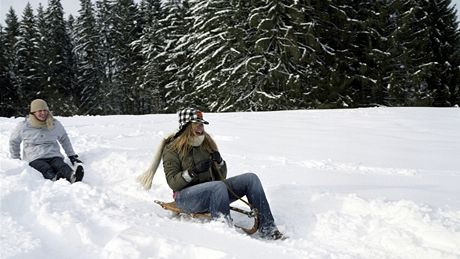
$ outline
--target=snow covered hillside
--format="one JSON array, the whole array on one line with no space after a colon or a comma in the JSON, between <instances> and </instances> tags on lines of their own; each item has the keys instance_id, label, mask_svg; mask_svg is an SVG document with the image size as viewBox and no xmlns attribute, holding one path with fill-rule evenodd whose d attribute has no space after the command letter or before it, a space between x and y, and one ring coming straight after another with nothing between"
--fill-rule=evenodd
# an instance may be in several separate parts
<instances>
[{"instance_id":1,"label":"snow covered hillside","mask_svg":"<svg viewBox=\"0 0 460 259\"><path fill-rule=\"evenodd\" d=\"M223 157L227 162L230 176L250 171L258 174L265 188L276 222L289 238L283 241L265 241L216 222L204 223L175 219L153 202L157 199L166 201L173 200L160 165L150 191L144 191L134 179L147 168L161 138L178 127L176 114L133 116L93 116L57 117L66 128L76 151L85 164L86 174L83 182L71 185L65 180L54 182L46 180L23 161L9 159L8 139L13 127L24 118L0 118L0 258L95 258L277 258L460 258L460 108L368 108L366 109L289 111L248 113L205 113L205 119L211 123L204 128L217 140Z\"/></svg>"}]
</instances>

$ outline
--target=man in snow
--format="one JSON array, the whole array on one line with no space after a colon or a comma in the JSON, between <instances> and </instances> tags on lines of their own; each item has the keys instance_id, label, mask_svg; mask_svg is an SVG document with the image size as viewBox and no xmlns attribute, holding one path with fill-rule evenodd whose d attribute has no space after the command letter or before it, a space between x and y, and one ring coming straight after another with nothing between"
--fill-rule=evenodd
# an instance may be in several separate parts
<instances>
[{"instance_id":1,"label":"man in snow","mask_svg":"<svg viewBox=\"0 0 460 259\"><path fill-rule=\"evenodd\" d=\"M256 174L247 173L226 179L227 171L227 164L222 158L214 141L204 130L204 124L210 124L203 119L203 113L193 108L188 108L179 112L179 130L168 142L163 151L163 165L167 183L173 191L176 206L186 213L210 212L213 219L223 217L231 222L229 204L243 196L247 197L249 202L259 213L260 223L258 231L261 237L268 239L279 239L284 236L278 231L261 183Z\"/></svg>"},{"instance_id":2,"label":"man in snow","mask_svg":"<svg viewBox=\"0 0 460 259\"><path fill-rule=\"evenodd\" d=\"M15 159L21 159L20 152L20 146L23 141L23 159L28 162L30 166L41 172L44 178L54 181L63 178L67 179L71 183L77 182L82 180L84 173L82 162L78 159L78 155L74 151L66 131L60 122L52 117L47 104L43 99L36 99L31 102L30 109L30 115L23 121L19 123L12 133L9 141L11 157ZM61 144L75 169L75 170L65 163L63 159L58 142Z\"/></svg>"}]
</instances>

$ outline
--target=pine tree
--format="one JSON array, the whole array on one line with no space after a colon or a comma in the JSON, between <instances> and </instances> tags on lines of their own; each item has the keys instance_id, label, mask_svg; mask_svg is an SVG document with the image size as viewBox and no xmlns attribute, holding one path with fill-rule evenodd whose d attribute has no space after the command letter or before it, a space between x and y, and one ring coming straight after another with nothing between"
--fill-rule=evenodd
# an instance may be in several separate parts
<instances>
[{"instance_id":1,"label":"pine tree","mask_svg":"<svg viewBox=\"0 0 460 259\"><path fill-rule=\"evenodd\" d=\"M75 46L74 51L76 58L77 73L76 98L78 109L80 114L98 114L102 112L103 108L100 104L101 96L101 83L103 80L103 70L100 53L99 52L99 40L98 33L96 30L96 23L93 6L90 0L80 0L81 7L75 28Z\"/></svg>"},{"instance_id":2,"label":"pine tree","mask_svg":"<svg viewBox=\"0 0 460 259\"><path fill-rule=\"evenodd\" d=\"M263 4L251 10L248 20L249 25L255 30L252 37L253 51L249 56L246 65L247 87L255 87L251 91L251 106L250 110L256 110L260 109L269 110L285 109L294 105L302 105L301 101L293 98L299 96L300 88L300 80L305 78L305 69L302 67L309 58L311 51L301 40L306 29L306 18L303 14L302 10L305 6L301 4L290 1L272 0L265 0Z\"/></svg>"},{"instance_id":3,"label":"pine tree","mask_svg":"<svg viewBox=\"0 0 460 259\"><path fill-rule=\"evenodd\" d=\"M291 87L288 92L287 99L290 103L289 106L292 109L311 108L316 106L316 98L311 98L310 94L318 87L322 79L319 74L322 68L323 62L320 56L321 50L321 41L316 34L316 29L319 25L316 13L316 9L312 7L308 1L298 1L298 3L294 6L297 13L297 16L302 15L302 17L296 18L297 22L292 23L296 43L298 46L300 56L299 59L300 63L295 65L299 75L296 79L296 84Z\"/></svg>"},{"instance_id":4,"label":"pine tree","mask_svg":"<svg viewBox=\"0 0 460 259\"><path fill-rule=\"evenodd\" d=\"M16 57L18 61L18 67L17 82L18 92L21 97L20 107L27 107L31 101L39 96L40 90L40 86L38 85L39 79L37 72L41 71L38 59L39 55L39 36L35 19L31 5L27 4L24 10L22 20L19 27L19 34L16 50Z\"/></svg>"},{"instance_id":5,"label":"pine tree","mask_svg":"<svg viewBox=\"0 0 460 259\"><path fill-rule=\"evenodd\" d=\"M72 48L67 30L66 24L63 17L63 9L60 0L50 0L45 17L45 21L47 29L45 32L43 44L47 52L47 60L48 66L46 70L47 82L44 91L47 100L48 99L53 100L53 109L57 114L64 115L73 114L77 109L74 103L72 84L72 59L71 52Z\"/></svg>"},{"instance_id":6,"label":"pine tree","mask_svg":"<svg viewBox=\"0 0 460 259\"><path fill-rule=\"evenodd\" d=\"M194 79L193 95L186 98L212 110L224 111L230 109L245 110L274 109L291 105L302 105L303 100L294 98L301 96L300 82L307 72L303 65L310 57L311 51L307 49L307 43L305 39L305 17L302 11L303 5L277 1L267 1L257 9L255 3L236 1L215 1L209 2L191 1L191 18L194 22L186 43L191 52L191 61L192 75ZM268 14L265 10L272 10Z\"/></svg>"},{"instance_id":7,"label":"pine tree","mask_svg":"<svg viewBox=\"0 0 460 259\"><path fill-rule=\"evenodd\" d=\"M37 80L36 84L38 89L40 90L40 94L37 95L37 97L44 98L46 99L45 92L46 86L48 83L47 71L48 67L47 58L48 60L48 50L46 47L46 33L48 29L47 24L45 19L45 15L46 11L40 3L37 9L36 21L37 33L38 33L37 37L38 51L37 55L38 69L36 72L36 76Z\"/></svg>"},{"instance_id":8,"label":"pine tree","mask_svg":"<svg viewBox=\"0 0 460 259\"><path fill-rule=\"evenodd\" d=\"M71 76L70 81L70 87L71 91L70 93L73 101L74 109L71 114L80 114L79 108L81 103L80 100L81 91L80 86L82 86L78 84L78 77L77 56L74 51L76 44L76 22L73 15L69 15L67 21L65 21L67 34L69 35L69 46L70 54L69 52L70 76Z\"/></svg>"},{"instance_id":9,"label":"pine tree","mask_svg":"<svg viewBox=\"0 0 460 259\"><path fill-rule=\"evenodd\" d=\"M428 13L427 19L428 31L428 43L424 52L430 53L428 63L421 65L425 67L431 67L426 79L428 87L433 92L433 106L451 106L457 103L459 96L460 79L459 75L460 61L460 55L459 51L460 43L460 32L458 28L459 23L456 18L454 7L450 7L452 1L448 0L441 0L427 1L421 2L424 13Z\"/></svg>"},{"instance_id":10,"label":"pine tree","mask_svg":"<svg viewBox=\"0 0 460 259\"><path fill-rule=\"evenodd\" d=\"M174 0L170 0L164 3L164 8L165 18L160 21L162 29L158 32L165 36L165 42L164 53L161 54L164 59L166 66L163 72L165 77L169 78L165 85L165 94L166 102L165 110L173 112L184 107L192 105L199 107L190 96L195 91L192 87L192 78L190 78L190 68L188 60L190 49L185 43L188 36L191 21L187 19L190 9L187 1Z\"/></svg>"},{"instance_id":11,"label":"pine tree","mask_svg":"<svg viewBox=\"0 0 460 259\"><path fill-rule=\"evenodd\" d=\"M382 1L378 1L368 7L368 14L371 19L365 20L368 27L367 34L367 38L368 46L366 50L364 58L367 65L366 69L367 75L371 79L376 83L364 84L357 94L360 95L360 103L366 105L388 105L387 101L388 99L388 74L394 61L391 55L391 51L392 47L389 40L391 34L394 29L394 21L391 17L386 3Z\"/></svg>"},{"instance_id":12,"label":"pine tree","mask_svg":"<svg viewBox=\"0 0 460 259\"><path fill-rule=\"evenodd\" d=\"M19 34L19 22L16 14L14 10L10 8L5 20L6 27L4 28L2 50L3 67L2 70L2 78L5 82L6 89L4 95L2 92L2 112L9 116L14 115L21 115L26 114L27 107L20 107L20 97L18 93L18 84L17 80L18 72L18 62L16 54L17 50L17 45Z\"/></svg>"},{"instance_id":13,"label":"pine tree","mask_svg":"<svg viewBox=\"0 0 460 259\"><path fill-rule=\"evenodd\" d=\"M321 50L317 53L321 66L315 66L318 74L316 81L318 85L308 91L307 95L312 101L312 106L323 108L349 107L354 105L354 100L351 98L349 90L354 80L354 73L356 62L353 49L354 47L355 27L357 22L354 18L357 12L345 1L340 0L328 1L311 1L310 7L313 11L312 18L314 33Z\"/></svg>"},{"instance_id":14,"label":"pine tree","mask_svg":"<svg viewBox=\"0 0 460 259\"><path fill-rule=\"evenodd\" d=\"M164 45L165 43L164 34L160 32L160 21L163 17L161 4L159 0L143 0L140 4L140 10L143 23L143 33L139 40L134 43L132 47L140 49L140 52L143 57L143 62L140 73L139 82L135 84L139 86L139 91L143 93L140 96L142 113L161 112L164 108L166 103L163 82L167 81L162 72L165 68L164 59Z\"/></svg>"},{"instance_id":15,"label":"pine tree","mask_svg":"<svg viewBox=\"0 0 460 259\"><path fill-rule=\"evenodd\" d=\"M138 86L134 85L138 82L139 72L139 68L142 63L142 59L138 51L131 46L132 43L139 39L142 29L140 26L140 20L136 6L133 0L118 0L112 10L115 15L113 17L113 29L112 33L113 37L114 65L114 77L112 83L113 90L112 93L112 100L119 105L115 112L133 114L139 114L141 109L140 101L140 95L138 90Z\"/></svg>"},{"instance_id":16,"label":"pine tree","mask_svg":"<svg viewBox=\"0 0 460 259\"><path fill-rule=\"evenodd\" d=\"M98 54L100 54L103 77L101 83L101 90L102 94L99 99L103 114L111 114L120 113L119 104L112 100L114 95L115 90L113 86L113 80L115 72L114 59L114 38L112 34L112 28L114 27L114 23L113 2L109 0L98 0L96 3L96 30L99 34Z\"/></svg>"},{"instance_id":17,"label":"pine tree","mask_svg":"<svg viewBox=\"0 0 460 259\"><path fill-rule=\"evenodd\" d=\"M189 49L189 59L186 61L193 79L191 90L186 93L185 99L189 100L199 105L203 110L221 110L220 103L230 96L225 92L229 86L225 83L227 71L225 72L232 62L231 53L231 49L233 44L230 35L235 11L231 5L231 1L211 1L207 2L199 1L190 1L191 9L190 17L186 20L194 21L188 35L184 37L185 41L184 45Z\"/></svg>"},{"instance_id":18,"label":"pine tree","mask_svg":"<svg viewBox=\"0 0 460 259\"><path fill-rule=\"evenodd\" d=\"M2 87L2 93L0 97L0 116L8 117L10 116L17 115L17 106L15 105L19 99L13 85L9 74L8 65L8 61L6 53L6 48L0 48L0 84ZM5 46L6 40L5 33L2 26L0 24L0 46Z\"/></svg>"},{"instance_id":19,"label":"pine tree","mask_svg":"<svg viewBox=\"0 0 460 259\"><path fill-rule=\"evenodd\" d=\"M351 78L351 82L347 88L346 92L352 101L349 105L353 107L374 105L383 103L385 90L382 87L381 82L384 76L381 72L382 68L379 64L380 59L385 58L385 44L386 25L380 17L384 11L381 2L369 1L348 1L348 7L344 9L347 14L349 20L350 40L349 55L347 58L349 65L347 70L349 78Z\"/></svg>"}]
</instances>

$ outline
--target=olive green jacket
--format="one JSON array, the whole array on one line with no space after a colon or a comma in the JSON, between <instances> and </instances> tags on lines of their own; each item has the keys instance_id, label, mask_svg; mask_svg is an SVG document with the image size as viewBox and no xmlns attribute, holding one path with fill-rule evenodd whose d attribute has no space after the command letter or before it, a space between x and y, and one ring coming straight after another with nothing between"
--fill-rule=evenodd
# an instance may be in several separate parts
<instances>
[{"instance_id":1,"label":"olive green jacket","mask_svg":"<svg viewBox=\"0 0 460 259\"><path fill-rule=\"evenodd\" d=\"M222 162L221 165L214 163L207 172L203 172L192 178L189 183L183 176L184 172L192 168L196 164L205 159L210 159L211 154L210 154L203 148L201 146L192 148L190 152L185 156L181 156L176 152L171 149L171 144L167 144L163 151L163 167L167 182L170 187L173 191L179 191L186 187L210 181L225 179L227 174L227 167L225 162Z\"/></svg>"}]
</instances>

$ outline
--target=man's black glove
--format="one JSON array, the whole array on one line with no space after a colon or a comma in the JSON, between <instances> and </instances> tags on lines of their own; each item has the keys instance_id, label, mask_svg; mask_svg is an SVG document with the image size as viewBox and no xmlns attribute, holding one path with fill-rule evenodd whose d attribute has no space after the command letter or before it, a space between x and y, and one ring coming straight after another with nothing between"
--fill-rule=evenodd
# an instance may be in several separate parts
<instances>
[{"instance_id":1,"label":"man's black glove","mask_svg":"<svg viewBox=\"0 0 460 259\"><path fill-rule=\"evenodd\" d=\"M218 151L214 151L211 155L213 161L217 162L219 164L221 163L223 159L222 158L219 152Z\"/></svg>"},{"instance_id":2,"label":"man's black glove","mask_svg":"<svg viewBox=\"0 0 460 259\"><path fill-rule=\"evenodd\" d=\"M75 163L82 163L82 161L78 159L78 155L75 155L67 157L69 158L73 166Z\"/></svg>"},{"instance_id":3,"label":"man's black glove","mask_svg":"<svg viewBox=\"0 0 460 259\"><path fill-rule=\"evenodd\" d=\"M201 161L194 166L193 168L188 170L191 177L194 177L199 174L205 172L209 170L212 161L210 159L206 159L206 160Z\"/></svg>"}]
</instances>

